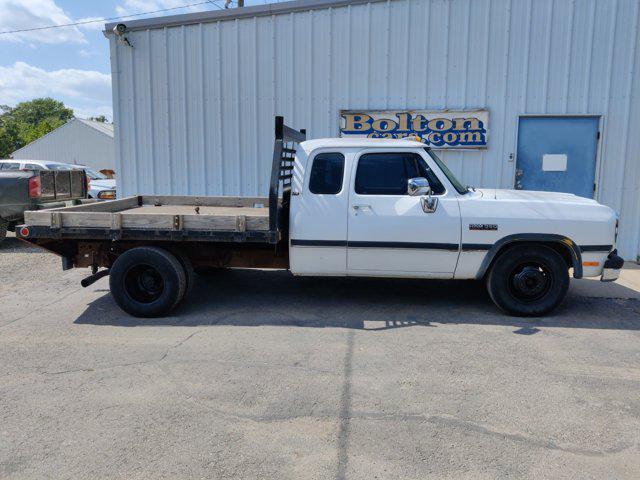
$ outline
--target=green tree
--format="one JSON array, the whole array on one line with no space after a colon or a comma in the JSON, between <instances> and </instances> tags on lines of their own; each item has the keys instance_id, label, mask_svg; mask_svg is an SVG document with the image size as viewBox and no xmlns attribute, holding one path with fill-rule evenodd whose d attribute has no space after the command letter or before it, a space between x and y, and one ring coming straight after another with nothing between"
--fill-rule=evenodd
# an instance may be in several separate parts
<instances>
[{"instance_id":1,"label":"green tree","mask_svg":"<svg viewBox=\"0 0 640 480\"><path fill-rule=\"evenodd\" d=\"M89 117L88 120L96 121L97 122L106 123L108 122L107 119L105 115L98 115L100 116L93 117Z\"/></svg>"},{"instance_id":2,"label":"green tree","mask_svg":"<svg viewBox=\"0 0 640 480\"><path fill-rule=\"evenodd\" d=\"M0 105L0 158L7 158L12 152L37 139L64 124L73 117L73 110L65 107L63 103L50 98L39 98L33 100L20 103L13 108L5 105Z\"/></svg>"},{"instance_id":3,"label":"green tree","mask_svg":"<svg viewBox=\"0 0 640 480\"><path fill-rule=\"evenodd\" d=\"M38 98L33 100L19 103L15 107L4 114L9 114L11 118L20 123L35 125L46 119L58 119L65 122L73 118L73 110L65 107L62 102L49 98Z\"/></svg>"},{"instance_id":4,"label":"green tree","mask_svg":"<svg viewBox=\"0 0 640 480\"><path fill-rule=\"evenodd\" d=\"M20 148L24 145L20 138L20 129L18 124L14 122L11 122L7 124L0 124L0 159L7 158L14 151Z\"/></svg>"}]
</instances>

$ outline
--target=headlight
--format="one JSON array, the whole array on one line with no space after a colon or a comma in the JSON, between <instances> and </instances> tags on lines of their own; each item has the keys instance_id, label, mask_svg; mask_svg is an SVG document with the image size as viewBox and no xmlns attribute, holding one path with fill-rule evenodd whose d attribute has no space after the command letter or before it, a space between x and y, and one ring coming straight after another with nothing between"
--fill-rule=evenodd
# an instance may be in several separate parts
<instances>
[{"instance_id":1,"label":"headlight","mask_svg":"<svg viewBox=\"0 0 640 480\"><path fill-rule=\"evenodd\" d=\"M112 200L116 199L116 191L114 190L103 190L97 194L97 198L101 200Z\"/></svg>"}]
</instances>

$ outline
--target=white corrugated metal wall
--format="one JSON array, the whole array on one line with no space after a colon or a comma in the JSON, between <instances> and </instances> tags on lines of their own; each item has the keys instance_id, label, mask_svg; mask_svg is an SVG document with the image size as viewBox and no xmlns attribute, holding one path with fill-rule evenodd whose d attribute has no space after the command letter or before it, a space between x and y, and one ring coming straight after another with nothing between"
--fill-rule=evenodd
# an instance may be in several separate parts
<instances>
[{"instance_id":1,"label":"white corrugated metal wall","mask_svg":"<svg viewBox=\"0 0 640 480\"><path fill-rule=\"evenodd\" d=\"M634 259L639 252L640 210L640 71L638 28L639 1L633 0L391 0L346 6L161 27L134 27L128 35L132 48L110 36L111 45L118 168L122 194L265 195L268 190L274 114L283 114L290 125L307 129L310 138L337 136L340 109L445 109L488 108L490 112L489 148L485 151L448 151L442 156L463 181L477 186L512 188L518 119L520 114L593 114L602 116L596 198L622 213L619 247L624 257Z\"/></svg>"},{"instance_id":2,"label":"white corrugated metal wall","mask_svg":"<svg viewBox=\"0 0 640 480\"><path fill-rule=\"evenodd\" d=\"M85 124L83 120L74 119L11 154L14 159L27 159L49 161L84 165L97 170L109 169L115 171L115 152L114 137ZM109 131L108 126L102 126L102 130Z\"/></svg>"}]
</instances>

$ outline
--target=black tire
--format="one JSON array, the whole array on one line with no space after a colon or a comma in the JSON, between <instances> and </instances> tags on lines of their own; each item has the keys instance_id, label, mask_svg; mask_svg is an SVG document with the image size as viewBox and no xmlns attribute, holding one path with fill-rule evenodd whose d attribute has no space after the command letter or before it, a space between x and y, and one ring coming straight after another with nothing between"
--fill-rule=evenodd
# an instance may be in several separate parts
<instances>
[{"instance_id":1,"label":"black tire","mask_svg":"<svg viewBox=\"0 0 640 480\"><path fill-rule=\"evenodd\" d=\"M191 291L192 291L195 280L195 271L192 263L190 259L185 253L180 250L172 250L172 252L176 257L180 263L184 270L186 279L186 286L184 294L182 298L179 303L181 303L189 296Z\"/></svg>"},{"instance_id":2,"label":"black tire","mask_svg":"<svg viewBox=\"0 0 640 480\"><path fill-rule=\"evenodd\" d=\"M558 306L566 295L569 285L569 278L568 267L561 255L552 249L544 246L524 245L510 248L499 256L495 261L487 278L487 289L492 300L499 308L510 315L521 316L539 316L547 314Z\"/></svg>"},{"instance_id":3,"label":"black tire","mask_svg":"<svg viewBox=\"0 0 640 480\"><path fill-rule=\"evenodd\" d=\"M117 304L126 312L137 317L159 317L171 311L180 301L184 295L186 287L186 276L185 271L177 258L166 250L155 247L138 247L127 251L117 258L110 270L110 290Z\"/></svg>"},{"instance_id":4,"label":"black tire","mask_svg":"<svg viewBox=\"0 0 640 480\"><path fill-rule=\"evenodd\" d=\"M6 237L9 224L7 220L0 218L0 242L4 241Z\"/></svg>"}]
</instances>

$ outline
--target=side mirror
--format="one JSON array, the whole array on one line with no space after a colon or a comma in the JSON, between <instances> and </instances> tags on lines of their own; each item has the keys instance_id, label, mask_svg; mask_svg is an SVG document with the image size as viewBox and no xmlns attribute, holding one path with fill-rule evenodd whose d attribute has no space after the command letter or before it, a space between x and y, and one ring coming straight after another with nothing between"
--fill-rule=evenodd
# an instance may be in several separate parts
<instances>
[{"instance_id":1,"label":"side mirror","mask_svg":"<svg viewBox=\"0 0 640 480\"><path fill-rule=\"evenodd\" d=\"M407 191L410 196L421 196L421 205L424 213L433 213L436 211L438 204L438 198L432 197L432 191L427 179L423 177L416 177L408 180L408 186Z\"/></svg>"},{"instance_id":2,"label":"side mirror","mask_svg":"<svg viewBox=\"0 0 640 480\"><path fill-rule=\"evenodd\" d=\"M407 191L408 195L413 196L431 195L431 189L427 179L423 177L418 177L414 178L410 178L407 182Z\"/></svg>"}]
</instances>

